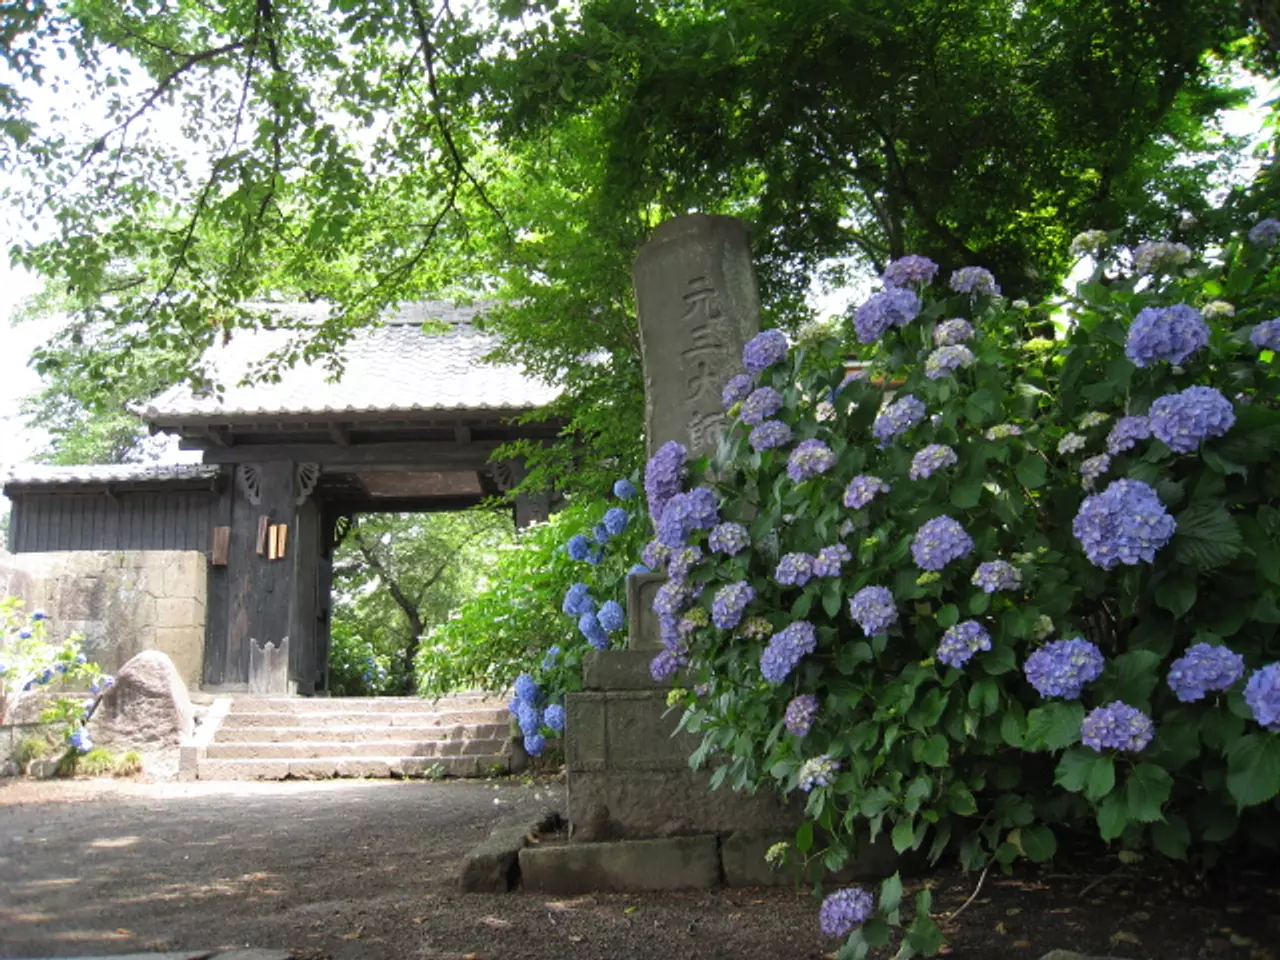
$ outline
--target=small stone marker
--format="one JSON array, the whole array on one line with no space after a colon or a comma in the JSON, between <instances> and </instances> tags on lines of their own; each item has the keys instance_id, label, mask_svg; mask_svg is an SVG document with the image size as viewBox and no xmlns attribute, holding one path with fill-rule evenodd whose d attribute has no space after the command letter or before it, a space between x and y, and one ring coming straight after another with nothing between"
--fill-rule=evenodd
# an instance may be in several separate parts
<instances>
[{"instance_id":1,"label":"small stone marker","mask_svg":"<svg viewBox=\"0 0 1280 960\"><path fill-rule=\"evenodd\" d=\"M632 272L639 317L646 395L645 439L650 454L671 439L686 445L691 458L713 453L728 423L721 401L724 385L734 375L742 372L742 348L759 330L759 298L746 224L732 217L691 214L663 222L638 254Z\"/></svg>"}]
</instances>

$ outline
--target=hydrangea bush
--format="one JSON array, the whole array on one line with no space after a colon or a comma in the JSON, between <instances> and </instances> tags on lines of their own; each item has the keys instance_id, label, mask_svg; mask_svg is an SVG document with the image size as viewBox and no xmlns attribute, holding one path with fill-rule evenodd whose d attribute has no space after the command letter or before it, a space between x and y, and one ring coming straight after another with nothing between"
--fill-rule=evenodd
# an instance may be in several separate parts
<instances>
[{"instance_id":1,"label":"hydrangea bush","mask_svg":"<svg viewBox=\"0 0 1280 960\"><path fill-rule=\"evenodd\" d=\"M652 663L655 678L680 673L688 728L704 737L691 762L715 764L713 782L741 789L772 787L802 799L807 816L794 847L837 870L856 852L855 837L888 835L897 851L918 850L935 860L951 849L970 867L1054 856L1057 828L1088 826L1109 842L1209 861L1230 844L1276 845L1280 758L1280 473L1271 466L1280 443L1275 327L1280 328L1274 246L1244 237L1207 263L1179 245L1149 244L1130 255L1092 234L1078 246L1095 252L1097 272L1063 304L1034 309L1001 299L997 278L975 266L943 278L919 257L889 267L883 290L855 309L842 335L809 337L785 351L773 331L747 346L747 381L724 397L734 424L711 460L687 463L683 450L663 448L648 469L659 539L647 553L668 563L656 604L666 648ZM891 877L874 905L866 890L831 894L820 912L822 930L847 939L842 956L861 956L897 922L901 885ZM925 903L906 935L906 952L932 953L940 942ZM669 524L662 505L697 502Z\"/></svg>"}]
</instances>

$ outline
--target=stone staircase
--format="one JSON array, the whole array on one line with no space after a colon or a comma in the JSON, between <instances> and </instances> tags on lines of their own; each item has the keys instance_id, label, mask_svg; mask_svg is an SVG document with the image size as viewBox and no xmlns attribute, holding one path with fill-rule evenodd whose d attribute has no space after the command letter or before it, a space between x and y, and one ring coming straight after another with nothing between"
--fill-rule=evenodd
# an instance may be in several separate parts
<instances>
[{"instance_id":1,"label":"stone staircase","mask_svg":"<svg viewBox=\"0 0 1280 960\"><path fill-rule=\"evenodd\" d=\"M199 712L195 737L182 749L182 779L223 780L353 777L483 777L497 769L510 771L514 757L506 702L485 694L462 694L436 700L413 698L332 698L219 696Z\"/></svg>"}]
</instances>

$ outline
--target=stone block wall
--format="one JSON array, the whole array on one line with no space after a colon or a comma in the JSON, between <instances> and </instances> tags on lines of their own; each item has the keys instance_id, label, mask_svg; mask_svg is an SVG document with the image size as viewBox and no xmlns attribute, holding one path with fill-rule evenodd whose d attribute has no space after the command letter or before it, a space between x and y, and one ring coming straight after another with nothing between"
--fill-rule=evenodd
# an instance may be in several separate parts
<instances>
[{"instance_id":1,"label":"stone block wall","mask_svg":"<svg viewBox=\"0 0 1280 960\"><path fill-rule=\"evenodd\" d=\"M169 655L189 689L200 690L203 666L207 594L207 563L203 554L193 551L69 551L13 554L0 552L0 596L16 595L25 602L27 610L43 609L50 615L50 637L59 642L76 632L85 635L84 653L111 674L143 650L157 650Z\"/></svg>"}]
</instances>

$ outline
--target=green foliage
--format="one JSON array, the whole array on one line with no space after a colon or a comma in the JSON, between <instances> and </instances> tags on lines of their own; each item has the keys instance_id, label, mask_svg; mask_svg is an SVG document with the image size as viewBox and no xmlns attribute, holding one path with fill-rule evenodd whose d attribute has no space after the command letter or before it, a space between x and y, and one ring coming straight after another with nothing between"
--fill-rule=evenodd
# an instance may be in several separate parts
<instances>
[{"instance_id":1,"label":"green foliage","mask_svg":"<svg viewBox=\"0 0 1280 960\"><path fill-rule=\"evenodd\" d=\"M1122 251L1108 247L1075 297L1033 310L998 297L957 295L928 286L919 317L866 347L847 337L805 340L757 380L778 389L795 441L821 439L834 455L830 471L799 482L788 475L788 448L756 452L749 445L750 428L737 422L713 459L690 465L689 480L717 490L723 518L749 526L754 548L731 558L708 551L681 602L710 614L719 588L745 579L757 593L745 615L766 619L765 638L750 630L693 629L688 642L684 727L703 737L691 762L715 765L715 783L801 793L810 822L796 842L838 869L861 836L888 833L896 850L926 851L932 860L954 848L967 866L1053 858L1059 829L1088 826L1110 842L1211 862L1235 844L1272 847L1280 786L1280 732L1263 728L1242 695L1245 679L1193 702L1181 703L1168 683L1170 665L1194 643L1225 644L1244 657L1248 674L1280 659L1279 477L1271 467L1280 448L1280 364L1249 340L1254 325L1280 314L1280 273L1274 252L1234 240L1213 259L1136 276ZM1072 527L1085 499L1122 477L1151 485L1176 522L1176 534L1147 561L1104 567L1091 562ZM1102 452L1117 417L1148 414L1155 400L1195 384L1214 387L1233 402L1235 425L1184 454L1153 438L1112 454L1092 482L1081 467ZM1209 343L1182 363L1136 367L1124 350L1134 318L1146 307L1186 303L1201 307L1227 297L1234 309L1208 308ZM1076 699L1043 699L1022 674L1027 658L1054 635L1089 638L1104 654L1107 669ZM1092 747L1081 726L1090 711L1118 700L1153 718L1156 738L1137 753ZM922 524L944 514L958 521L973 541L970 552L930 572L918 567L912 545ZM972 364L934 380L924 374L937 322L952 316L973 320ZM769 635L803 618L816 629L817 646L777 683L764 680L760 661ZM791 586L776 581L780 557L836 544L851 551L842 573ZM919 398L929 415L893 441L877 445L871 429L889 393ZM849 600L868 585L891 589L898 620L871 637L850 620ZM991 644L957 669L940 658L945 632L962 620L979 624ZM986 593L972 579L978 563L999 558L1018 569L1020 585ZM783 726L786 707L799 694L816 694L821 710L809 733L796 737ZM892 487L858 510L843 506L844 487L857 475L880 477ZM910 476L913 458L927 443L950 446L958 460L928 476ZM849 353L869 363L869 375L842 385ZM805 779L823 759L839 765L826 784ZM1054 339L1035 338L1048 318L1057 328Z\"/></svg>"},{"instance_id":2,"label":"green foliage","mask_svg":"<svg viewBox=\"0 0 1280 960\"><path fill-rule=\"evenodd\" d=\"M75 773L82 776L98 777L112 775L116 771L119 761L108 749L96 747L84 754L74 756L73 760Z\"/></svg>"},{"instance_id":3,"label":"green foliage","mask_svg":"<svg viewBox=\"0 0 1280 960\"><path fill-rule=\"evenodd\" d=\"M113 771L113 775L119 777L129 777L138 775L143 771L144 762L141 754L135 750L129 750L119 758Z\"/></svg>"}]
</instances>

